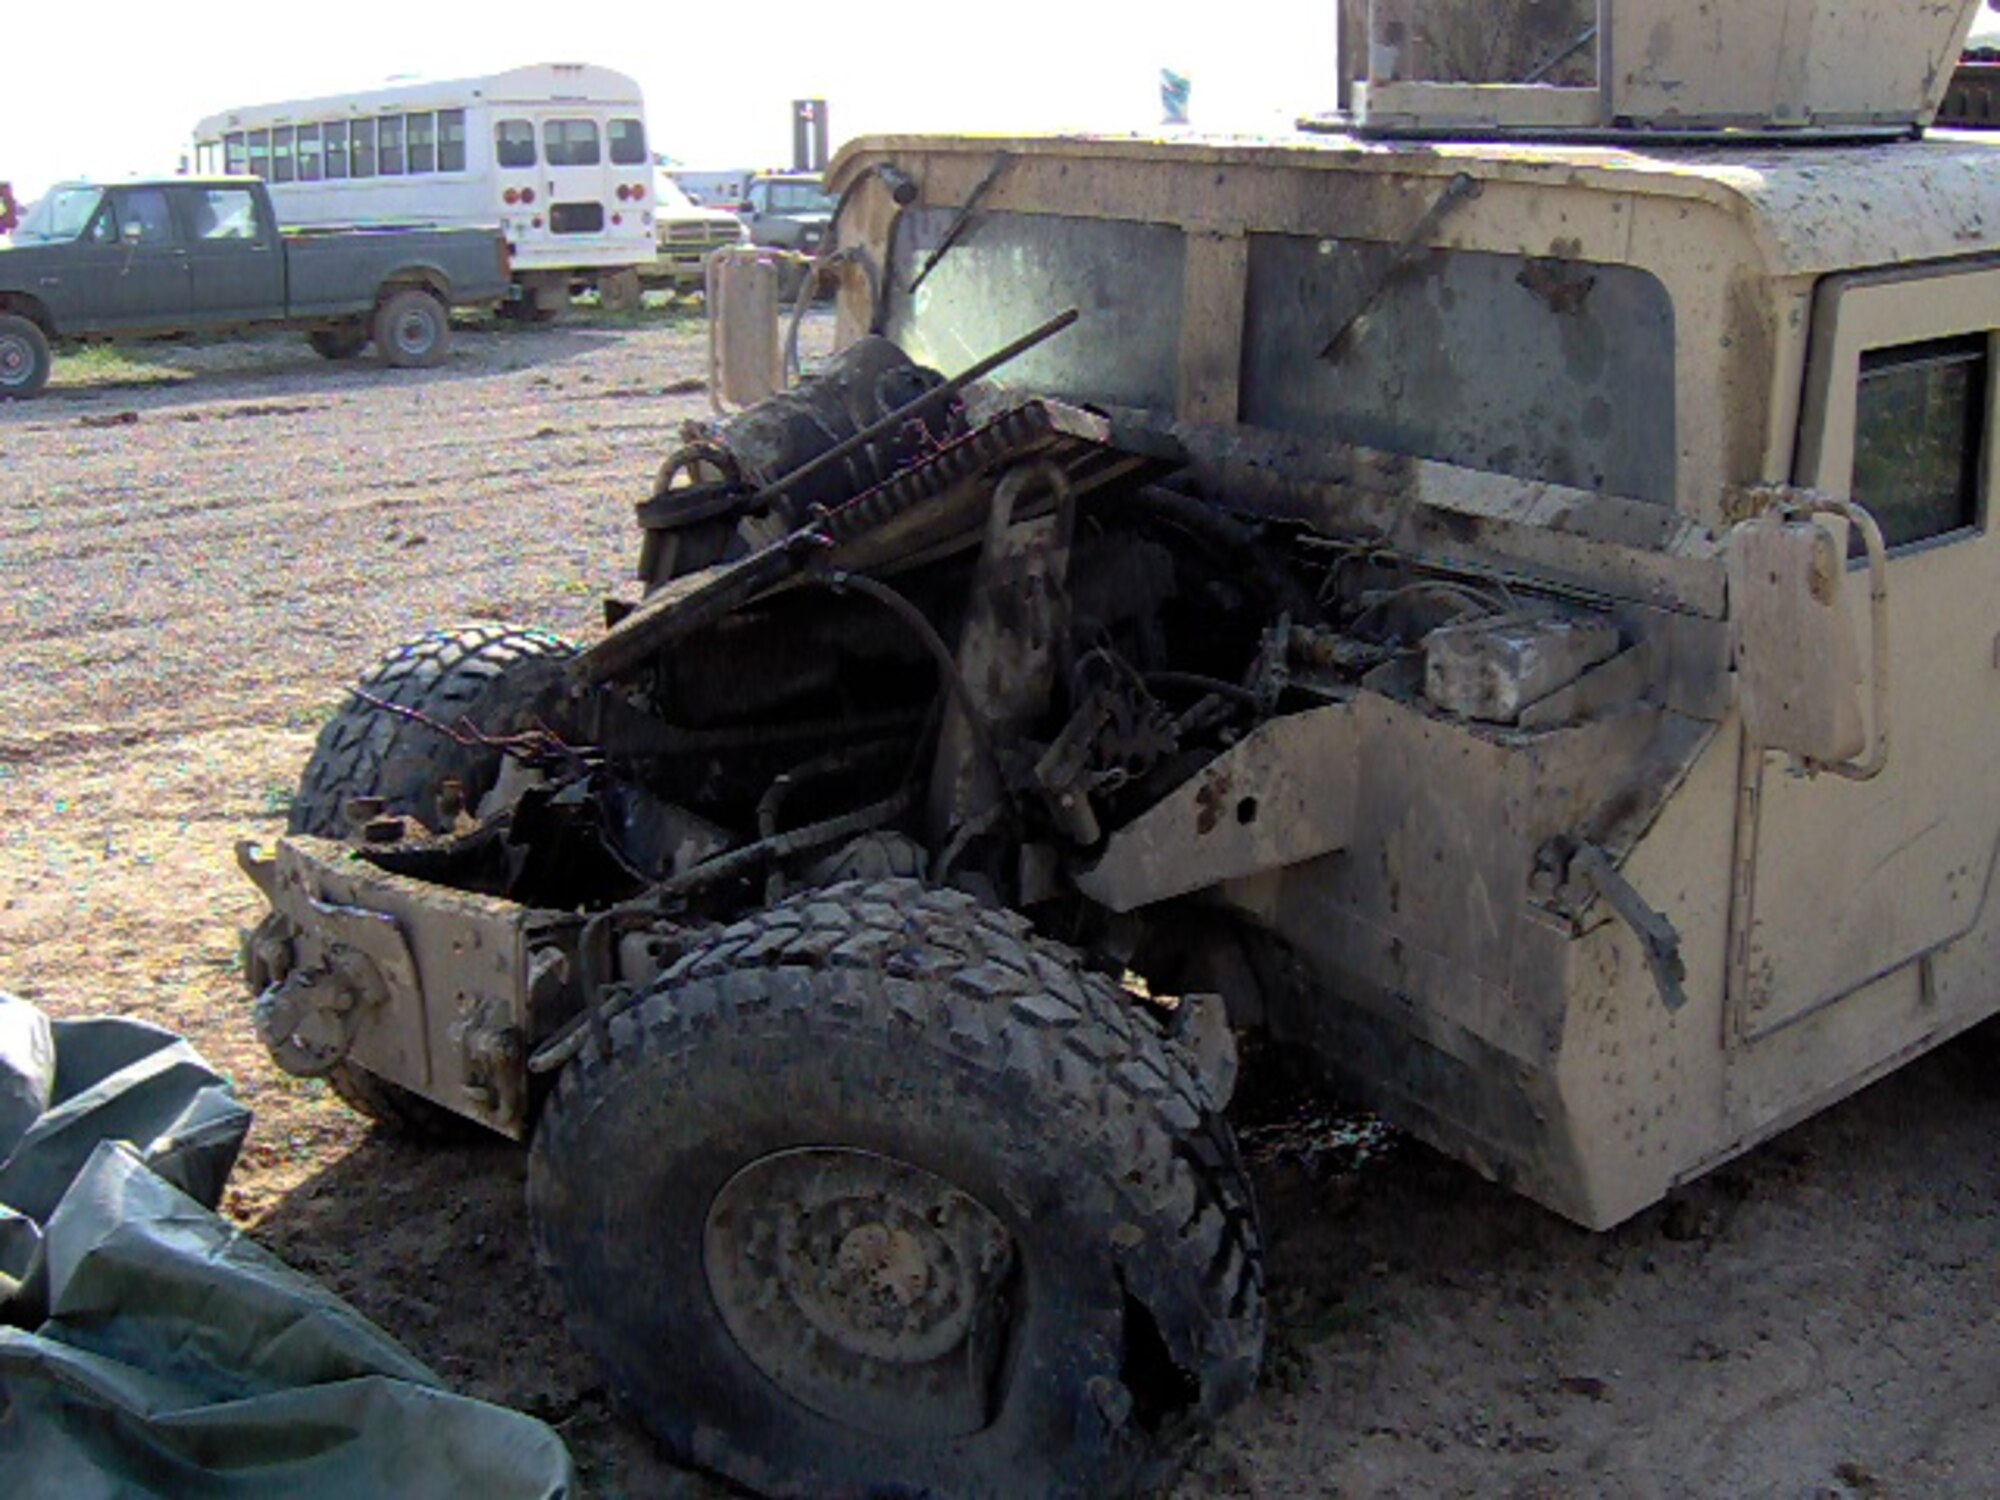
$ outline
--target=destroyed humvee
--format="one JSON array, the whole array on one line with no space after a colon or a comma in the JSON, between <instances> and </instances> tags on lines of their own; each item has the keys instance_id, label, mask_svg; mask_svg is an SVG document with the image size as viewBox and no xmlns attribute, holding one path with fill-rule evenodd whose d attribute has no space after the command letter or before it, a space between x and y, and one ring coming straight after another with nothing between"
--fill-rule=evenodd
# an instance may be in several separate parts
<instances>
[{"instance_id":1,"label":"destroyed humvee","mask_svg":"<svg viewBox=\"0 0 2000 1500\"><path fill-rule=\"evenodd\" d=\"M611 1382L675 1451L771 1493L1113 1493L1151 1484L1256 1375L1263 1324L1257 1218L1227 1123L1238 1033L1253 1030L1392 1122L1583 1225L1604 1227L1990 1014L2000 1002L1999 800L1979 769L2000 686L1995 636L1966 616L1995 592L1994 338L2000 327L2000 153L1924 132L1976 5L1602 1L1593 86L1426 78L1410 6L1378 1L1342 113L1283 139L865 139L828 173L840 207L816 273L837 294L838 352L816 376L685 433L640 509L642 594L581 648L517 626L437 631L387 656L325 727L276 852L242 851L272 910L246 948L261 1032L280 1063L406 1124L468 1119L532 1143L529 1201L535 1243ZM717 299L720 376L738 396L769 388L780 343L770 267L747 264Z\"/></svg>"}]
</instances>

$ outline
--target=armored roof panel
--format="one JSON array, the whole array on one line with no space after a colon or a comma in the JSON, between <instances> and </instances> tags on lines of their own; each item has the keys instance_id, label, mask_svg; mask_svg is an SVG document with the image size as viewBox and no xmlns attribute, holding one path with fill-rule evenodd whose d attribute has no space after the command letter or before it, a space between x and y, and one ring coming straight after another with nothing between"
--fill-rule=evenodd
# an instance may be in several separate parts
<instances>
[{"instance_id":1,"label":"armored roof panel","mask_svg":"<svg viewBox=\"0 0 2000 1500\"><path fill-rule=\"evenodd\" d=\"M994 153L1135 162L1166 159L1245 169L1276 168L1447 177L1463 172L1485 181L1558 182L1570 190L1705 200L1744 223L1773 275L1806 274L2000 251L2000 139L1935 130L1922 138L1861 145L1660 147L1641 142L1618 144L1452 142L1400 143L1308 132L1267 136L1168 135L1008 137L971 135L863 137L847 144L829 167L828 182L837 192L867 159L909 162L924 155Z\"/></svg>"}]
</instances>

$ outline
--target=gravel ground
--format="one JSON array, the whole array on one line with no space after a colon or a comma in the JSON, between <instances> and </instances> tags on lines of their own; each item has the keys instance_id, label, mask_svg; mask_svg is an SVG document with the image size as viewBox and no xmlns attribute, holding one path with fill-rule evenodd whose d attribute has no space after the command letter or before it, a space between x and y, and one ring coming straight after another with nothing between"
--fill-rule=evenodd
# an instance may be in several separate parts
<instances>
[{"instance_id":1,"label":"gravel ground","mask_svg":"<svg viewBox=\"0 0 2000 1500\"><path fill-rule=\"evenodd\" d=\"M630 512L683 419L702 414L700 324L657 314L627 325L466 330L444 369L418 372L322 363L293 338L152 351L170 384L69 390L0 410L0 466L10 503L0 521L0 984L65 1015L128 1011L178 1029L231 1073L258 1120L224 1207L259 1239L332 1285L462 1388L556 1421L596 1496L721 1493L664 1463L569 1346L523 1243L522 1153L504 1144L419 1149L368 1131L319 1087L275 1074L252 1039L234 948L259 905L232 862L235 838L270 838L338 686L386 646L437 623L498 617L591 636L607 589L625 590L637 542ZM1957 1047L1910 1068L1606 1236L1581 1233L1417 1147L1318 1109L1252 1132L1272 1254L1274 1334L1264 1387L1197 1455L1179 1493L1263 1496L1944 1496L2000 1494L2000 1096L1987 1063Z\"/></svg>"}]
</instances>

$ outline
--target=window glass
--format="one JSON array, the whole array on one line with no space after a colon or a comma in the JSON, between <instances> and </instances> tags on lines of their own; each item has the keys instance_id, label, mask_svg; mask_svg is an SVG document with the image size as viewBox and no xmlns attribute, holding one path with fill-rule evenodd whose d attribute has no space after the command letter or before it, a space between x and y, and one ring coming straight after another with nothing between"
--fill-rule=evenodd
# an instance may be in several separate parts
<instances>
[{"instance_id":1,"label":"window glass","mask_svg":"<svg viewBox=\"0 0 2000 1500\"><path fill-rule=\"evenodd\" d=\"M350 175L357 179L375 177L376 170L375 122L371 119L353 121L350 128Z\"/></svg>"},{"instance_id":2,"label":"window glass","mask_svg":"<svg viewBox=\"0 0 2000 1500\"><path fill-rule=\"evenodd\" d=\"M465 111L461 110L438 111L438 170L448 172L464 171L466 167Z\"/></svg>"},{"instance_id":3,"label":"window glass","mask_svg":"<svg viewBox=\"0 0 2000 1500\"><path fill-rule=\"evenodd\" d=\"M323 125L324 153L324 175L329 180L341 180L349 177L348 137L348 125L344 122L333 122Z\"/></svg>"},{"instance_id":4,"label":"window glass","mask_svg":"<svg viewBox=\"0 0 2000 1500\"><path fill-rule=\"evenodd\" d=\"M1976 525L1986 405L1988 336L1981 334L1873 350L1863 354L1857 395L1853 498L1875 516L1889 545L1901 545Z\"/></svg>"},{"instance_id":5,"label":"window glass","mask_svg":"<svg viewBox=\"0 0 2000 1500\"><path fill-rule=\"evenodd\" d=\"M428 113L412 113L403 117L407 151L407 166L410 173L429 173L436 169L435 132L435 115Z\"/></svg>"},{"instance_id":6,"label":"window glass","mask_svg":"<svg viewBox=\"0 0 2000 1500\"><path fill-rule=\"evenodd\" d=\"M80 238L89 225L102 200L102 190L94 187L55 188L47 193L23 216L12 237L17 245L64 242Z\"/></svg>"},{"instance_id":7,"label":"window glass","mask_svg":"<svg viewBox=\"0 0 2000 1500\"><path fill-rule=\"evenodd\" d=\"M190 226L196 238L203 240L233 240L254 241L259 237L253 195L245 189L208 188L197 191L189 199L191 217Z\"/></svg>"},{"instance_id":8,"label":"window glass","mask_svg":"<svg viewBox=\"0 0 2000 1500\"><path fill-rule=\"evenodd\" d=\"M834 205L833 200L820 190L815 183L799 181L768 182L769 212L780 214L830 212Z\"/></svg>"},{"instance_id":9,"label":"window glass","mask_svg":"<svg viewBox=\"0 0 2000 1500\"><path fill-rule=\"evenodd\" d=\"M270 134L267 130L250 132L248 136L248 170L253 175L269 180L270 172Z\"/></svg>"},{"instance_id":10,"label":"window glass","mask_svg":"<svg viewBox=\"0 0 2000 1500\"><path fill-rule=\"evenodd\" d=\"M404 138L404 117L400 115L382 116L377 124L378 174L384 176L403 175L405 171Z\"/></svg>"},{"instance_id":11,"label":"window glass","mask_svg":"<svg viewBox=\"0 0 2000 1500\"><path fill-rule=\"evenodd\" d=\"M551 119L544 123L544 156L549 167L598 165L602 159L596 122L588 119Z\"/></svg>"},{"instance_id":12,"label":"window glass","mask_svg":"<svg viewBox=\"0 0 2000 1500\"><path fill-rule=\"evenodd\" d=\"M165 192L157 188L136 188L114 193L109 207L99 222L115 218L112 235L121 241L129 240L135 227L137 243L143 246L158 246L172 243L174 238L169 202Z\"/></svg>"},{"instance_id":13,"label":"window glass","mask_svg":"<svg viewBox=\"0 0 2000 1500\"><path fill-rule=\"evenodd\" d=\"M294 129L290 127L282 127L272 130L271 181L281 183L294 181Z\"/></svg>"},{"instance_id":14,"label":"window glass","mask_svg":"<svg viewBox=\"0 0 2000 1500\"><path fill-rule=\"evenodd\" d=\"M535 166L537 161L534 129L531 121L523 120L500 120L495 127L497 162L501 168L525 168Z\"/></svg>"},{"instance_id":15,"label":"window glass","mask_svg":"<svg viewBox=\"0 0 2000 1500\"><path fill-rule=\"evenodd\" d=\"M297 179L302 182L317 181L322 177L321 133L319 125L297 127Z\"/></svg>"},{"instance_id":16,"label":"window glass","mask_svg":"<svg viewBox=\"0 0 2000 1500\"><path fill-rule=\"evenodd\" d=\"M644 165L648 160L643 122L635 118L618 118L607 122L610 161L617 165Z\"/></svg>"},{"instance_id":17,"label":"window glass","mask_svg":"<svg viewBox=\"0 0 2000 1500\"><path fill-rule=\"evenodd\" d=\"M224 172L229 175L245 175L248 170L247 141L243 132L231 132L224 137Z\"/></svg>"}]
</instances>

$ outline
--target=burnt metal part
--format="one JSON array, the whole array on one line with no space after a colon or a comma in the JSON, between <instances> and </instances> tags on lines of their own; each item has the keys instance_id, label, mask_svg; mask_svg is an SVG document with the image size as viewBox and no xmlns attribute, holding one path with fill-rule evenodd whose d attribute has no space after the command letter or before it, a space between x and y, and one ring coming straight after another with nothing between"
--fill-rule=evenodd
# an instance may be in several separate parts
<instances>
[{"instance_id":1,"label":"burnt metal part","mask_svg":"<svg viewBox=\"0 0 2000 1500\"><path fill-rule=\"evenodd\" d=\"M914 514L923 536L946 542L980 524L988 497L983 491L970 494L957 511L931 503L988 472L1039 455L1058 463L1078 496L1102 484L1164 469L1165 462L1109 446L1109 425L1089 414L1048 401L1031 401L1006 410L973 431L752 556L659 590L570 664L574 681L600 684L642 666L667 646L711 625L807 570L854 571L870 565L868 543L880 539L887 550L910 552L905 531L896 531L893 550L885 533Z\"/></svg>"},{"instance_id":2,"label":"burnt metal part","mask_svg":"<svg viewBox=\"0 0 2000 1500\"><path fill-rule=\"evenodd\" d=\"M1454 175L1404 238L1374 280L1362 288L1353 306L1343 310L1319 355L1322 360L1336 360L1348 338L1358 323L1373 309L1397 277L1413 264L1441 224L1460 205L1477 198L1482 191L1477 179L1465 172Z\"/></svg>"}]
</instances>

